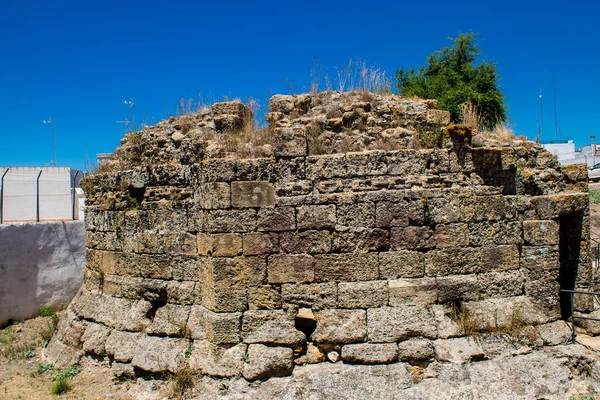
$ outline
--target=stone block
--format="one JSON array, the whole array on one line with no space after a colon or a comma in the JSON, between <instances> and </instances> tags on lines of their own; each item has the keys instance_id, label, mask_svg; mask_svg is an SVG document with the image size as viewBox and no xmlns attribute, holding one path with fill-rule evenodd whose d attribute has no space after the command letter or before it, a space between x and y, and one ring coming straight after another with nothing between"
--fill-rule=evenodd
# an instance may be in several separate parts
<instances>
[{"instance_id":1,"label":"stone block","mask_svg":"<svg viewBox=\"0 0 600 400\"><path fill-rule=\"evenodd\" d=\"M338 308L368 308L379 307L387 305L388 297L388 286L387 281L367 281L363 282L340 282L338 285Z\"/></svg>"},{"instance_id":2,"label":"stone block","mask_svg":"<svg viewBox=\"0 0 600 400\"><path fill-rule=\"evenodd\" d=\"M278 238L277 234L272 234L253 232L255 233L249 233L243 234L243 255L258 255L269 254L274 253L278 251Z\"/></svg>"},{"instance_id":3,"label":"stone block","mask_svg":"<svg viewBox=\"0 0 600 400\"><path fill-rule=\"evenodd\" d=\"M356 344L348 344L343 346L341 355L343 360L350 363L373 364L388 364L397 361L398 357L398 349L396 343L360 343Z\"/></svg>"},{"instance_id":4,"label":"stone block","mask_svg":"<svg viewBox=\"0 0 600 400\"><path fill-rule=\"evenodd\" d=\"M481 296L480 291L480 287L478 279L476 275L455 275L453 276L436 277L436 282L438 297L437 303L444 303L442 304L458 301L472 301L479 300Z\"/></svg>"},{"instance_id":5,"label":"stone block","mask_svg":"<svg viewBox=\"0 0 600 400\"><path fill-rule=\"evenodd\" d=\"M312 256L301 254L291 254L287 255L279 254L268 256L268 282L277 284L284 283L305 283L314 281L315 275L315 264Z\"/></svg>"},{"instance_id":6,"label":"stone block","mask_svg":"<svg viewBox=\"0 0 600 400\"><path fill-rule=\"evenodd\" d=\"M337 224L341 226L364 228L370 228L374 226L375 222L375 203L371 202L358 202L356 203L341 203L337 205Z\"/></svg>"},{"instance_id":7,"label":"stone block","mask_svg":"<svg viewBox=\"0 0 600 400\"><path fill-rule=\"evenodd\" d=\"M437 300L437 289L436 280L433 278L422 278L420 279L401 279L388 281L389 289L389 305L393 307L409 304L429 305L435 303Z\"/></svg>"},{"instance_id":8,"label":"stone block","mask_svg":"<svg viewBox=\"0 0 600 400\"><path fill-rule=\"evenodd\" d=\"M319 282L330 281L362 281L375 280L379 278L378 258L377 253L364 253L362 254L337 254L315 255L315 280Z\"/></svg>"},{"instance_id":9,"label":"stone block","mask_svg":"<svg viewBox=\"0 0 600 400\"><path fill-rule=\"evenodd\" d=\"M274 187L270 182L260 181L237 181L231 183L231 192L232 206L236 208L260 207L271 206L275 205L275 194Z\"/></svg>"},{"instance_id":10,"label":"stone block","mask_svg":"<svg viewBox=\"0 0 600 400\"><path fill-rule=\"evenodd\" d=\"M115 361L126 363L129 363L133 359L138 343L144 335L143 333L135 333L113 330L109 337L107 339L105 345L106 352L113 357Z\"/></svg>"},{"instance_id":11,"label":"stone block","mask_svg":"<svg viewBox=\"0 0 600 400\"><path fill-rule=\"evenodd\" d=\"M301 344L306 338L304 334L295 328L294 314L279 310L257 310L255 311L248 311L243 314L242 321L242 338L244 342L249 344L260 343L271 345L296 346Z\"/></svg>"},{"instance_id":12,"label":"stone block","mask_svg":"<svg viewBox=\"0 0 600 400\"><path fill-rule=\"evenodd\" d=\"M297 209L297 223L298 229L331 229L335 227L336 223L336 206L332 203L327 205L309 205L299 206Z\"/></svg>"},{"instance_id":13,"label":"stone block","mask_svg":"<svg viewBox=\"0 0 600 400\"><path fill-rule=\"evenodd\" d=\"M116 361L112 363L111 369L114 376L119 379L135 379L135 374L134 367L129 363L121 363Z\"/></svg>"},{"instance_id":14,"label":"stone block","mask_svg":"<svg viewBox=\"0 0 600 400\"><path fill-rule=\"evenodd\" d=\"M206 326L206 317L207 309L204 307L199 305L195 305L190 308L189 316L187 322L187 326L190 332L190 339L203 340L207 339Z\"/></svg>"},{"instance_id":15,"label":"stone block","mask_svg":"<svg viewBox=\"0 0 600 400\"><path fill-rule=\"evenodd\" d=\"M532 270L553 270L557 271L560 267L559 254L559 250L558 246L523 246L521 256L521 267Z\"/></svg>"},{"instance_id":16,"label":"stone block","mask_svg":"<svg viewBox=\"0 0 600 400\"><path fill-rule=\"evenodd\" d=\"M359 230L336 232L332 233L332 252L346 253L353 252L386 251L390 248L390 242L389 231L381 229L361 229Z\"/></svg>"},{"instance_id":17,"label":"stone block","mask_svg":"<svg viewBox=\"0 0 600 400\"><path fill-rule=\"evenodd\" d=\"M464 223L457 223L455 224L441 224L436 227L435 232L436 248L456 247L464 247L469 245L469 226Z\"/></svg>"},{"instance_id":18,"label":"stone block","mask_svg":"<svg viewBox=\"0 0 600 400\"><path fill-rule=\"evenodd\" d=\"M107 339L111 333L111 329L103 325L99 324L92 323L88 323L84 333L81 338L82 343L83 341L82 349L87 353L92 353L98 355L102 355L106 353L105 344Z\"/></svg>"},{"instance_id":19,"label":"stone block","mask_svg":"<svg viewBox=\"0 0 600 400\"><path fill-rule=\"evenodd\" d=\"M238 312L230 313L216 313L206 309L199 309L200 313L203 313L204 323L204 327L206 332L206 336L209 341L214 344L236 344L240 342L240 322L242 314Z\"/></svg>"},{"instance_id":20,"label":"stone block","mask_svg":"<svg viewBox=\"0 0 600 400\"><path fill-rule=\"evenodd\" d=\"M306 128L300 125L295 125L292 127L283 127L275 129L274 140L274 151L276 157L299 157L306 156L307 151Z\"/></svg>"},{"instance_id":21,"label":"stone block","mask_svg":"<svg viewBox=\"0 0 600 400\"><path fill-rule=\"evenodd\" d=\"M568 343L572 336L572 332L569 326L566 321L561 320L546 324L536 326L535 328L538 336L543 342L544 346L551 346L562 345Z\"/></svg>"},{"instance_id":22,"label":"stone block","mask_svg":"<svg viewBox=\"0 0 600 400\"><path fill-rule=\"evenodd\" d=\"M310 342L306 346L306 350L304 354L294 360L294 364L298 365L319 363L325 361L325 354L316 346Z\"/></svg>"},{"instance_id":23,"label":"stone block","mask_svg":"<svg viewBox=\"0 0 600 400\"><path fill-rule=\"evenodd\" d=\"M390 202L384 201L376 203L375 222L375 226L383 228L392 227L401 227L408 226L409 222L409 217L408 202L400 200L396 202Z\"/></svg>"},{"instance_id":24,"label":"stone block","mask_svg":"<svg viewBox=\"0 0 600 400\"><path fill-rule=\"evenodd\" d=\"M293 352L291 348L283 347L269 347L259 344L253 344L248 347L248 362L244 364L243 375L246 380L252 380L282 376L286 376L291 375L293 368Z\"/></svg>"},{"instance_id":25,"label":"stone block","mask_svg":"<svg viewBox=\"0 0 600 400\"><path fill-rule=\"evenodd\" d=\"M433 342L434 346L435 356L438 361L445 362L449 362L457 364L462 364L473 361L481 360L485 358L484 352L480 344L472 337L468 337L464 338L442 339Z\"/></svg>"},{"instance_id":26,"label":"stone block","mask_svg":"<svg viewBox=\"0 0 600 400\"><path fill-rule=\"evenodd\" d=\"M188 345L188 341L183 339L168 338L164 337L144 336L138 341L131 364L141 370L156 373L167 372L176 373L184 360L184 353Z\"/></svg>"},{"instance_id":27,"label":"stone block","mask_svg":"<svg viewBox=\"0 0 600 400\"><path fill-rule=\"evenodd\" d=\"M151 335L162 336L180 336L186 333L187 328L187 323L190 312L190 307L168 304L165 305L157 310L152 323L146 330L147 333Z\"/></svg>"},{"instance_id":28,"label":"stone block","mask_svg":"<svg viewBox=\"0 0 600 400\"><path fill-rule=\"evenodd\" d=\"M405 228L397 227L391 228L391 246L392 250L422 250L435 248L436 240L432 230L428 227L422 227L410 226Z\"/></svg>"},{"instance_id":29,"label":"stone block","mask_svg":"<svg viewBox=\"0 0 600 400\"><path fill-rule=\"evenodd\" d=\"M509 271L491 272L477 275L477 281L478 291L483 298L492 297L505 297L520 296L524 290L523 284L525 280L524 276L521 270L513 270Z\"/></svg>"},{"instance_id":30,"label":"stone block","mask_svg":"<svg viewBox=\"0 0 600 400\"><path fill-rule=\"evenodd\" d=\"M498 246L474 248L448 248L437 250L433 250L426 253L426 276L438 276L464 274L469 274L494 270L500 271L505 270L515 269L519 267L519 255L518 248L513 245L506 245L502 246Z\"/></svg>"},{"instance_id":31,"label":"stone block","mask_svg":"<svg viewBox=\"0 0 600 400\"><path fill-rule=\"evenodd\" d=\"M405 305L401 307L391 307L373 308L367 310L367 317L368 337L370 342L399 342L415 336L430 338L436 338L437 332L435 322L431 313L425 306L416 305Z\"/></svg>"},{"instance_id":32,"label":"stone block","mask_svg":"<svg viewBox=\"0 0 600 400\"><path fill-rule=\"evenodd\" d=\"M196 203L203 209L225 209L231 207L231 191L229 183L219 182L211 182L209 183L204 183L200 184L195 194Z\"/></svg>"},{"instance_id":33,"label":"stone block","mask_svg":"<svg viewBox=\"0 0 600 400\"><path fill-rule=\"evenodd\" d=\"M244 365L244 358L247 351L247 345L242 343L232 346L222 346L213 344L206 340L195 340L193 343L193 350L189 358L189 366L204 375L220 378L227 378L241 375Z\"/></svg>"},{"instance_id":34,"label":"stone block","mask_svg":"<svg viewBox=\"0 0 600 400\"><path fill-rule=\"evenodd\" d=\"M425 274L425 255L421 252L406 250L399 250L401 251L379 253L379 265L380 279L416 278L423 277Z\"/></svg>"},{"instance_id":35,"label":"stone block","mask_svg":"<svg viewBox=\"0 0 600 400\"><path fill-rule=\"evenodd\" d=\"M327 253L331 251L331 236L328 230L306 230L308 231L294 232L284 232L279 235L279 242L282 252L287 253L306 253L310 254Z\"/></svg>"},{"instance_id":36,"label":"stone block","mask_svg":"<svg viewBox=\"0 0 600 400\"><path fill-rule=\"evenodd\" d=\"M311 156L307 157L307 179L318 181L321 180L335 178L343 178L347 176L346 171L346 156L343 154L333 154L327 155Z\"/></svg>"},{"instance_id":37,"label":"stone block","mask_svg":"<svg viewBox=\"0 0 600 400\"><path fill-rule=\"evenodd\" d=\"M356 153L346 153L346 171L348 176L356 177L384 175L387 173L386 152L382 151L371 151L367 153L362 152Z\"/></svg>"},{"instance_id":38,"label":"stone block","mask_svg":"<svg viewBox=\"0 0 600 400\"><path fill-rule=\"evenodd\" d=\"M278 309L282 307L282 298L279 287L274 285L260 285L262 286L257 286L248 291L248 306L249 310L255 310L266 309L270 310L274 309Z\"/></svg>"},{"instance_id":39,"label":"stone block","mask_svg":"<svg viewBox=\"0 0 600 400\"><path fill-rule=\"evenodd\" d=\"M189 305L193 304L197 302L201 302L201 293L198 297L199 294L196 289L196 282L192 281L168 281L166 287L167 297L171 303ZM202 287L199 283L197 287Z\"/></svg>"},{"instance_id":40,"label":"stone block","mask_svg":"<svg viewBox=\"0 0 600 400\"><path fill-rule=\"evenodd\" d=\"M107 296L84 294L78 298L77 304L74 304L73 309L78 316L82 318L99 322L114 329L130 331L140 331L150 324L150 320L146 316L152 307L151 303L142 300L134 301Z\"/></svg>"},{"instance_id":41,"label":"stone block","mask_svg":"<svg viewBox=\"0 0 600 400\"><path fill-rule=\"evenodd\" d=\"M250 232L255 230L256 226L256 210L252 209L244 209L240 210L215 210L205 212L202 217L203 222L203 226L206 232L211 233L242 232Z\"/></svg>"},{"instance_id":42,"label":"stone block","mask_svg":"<svg viewBox=\"0 0 600 400\"><path fill-rule=\"evenodd\" d=\"M293 207L285 206L281 206L277 207L264 207L259 210L257 218L257 231L271 231L275 232L280 231L288 231L296 229L295 210Z\"/></svg>"},{"instance_id":43,"label":"stone block","mask_svg":"<svg viewBox=\"0 0 600 400\"><path fill-rule=\"evenodd\" d=\"M411 339L398 343L398 357L400 361L412 361L427 360L431 359L434 355L434 348L431 340L418 338L411 338Z\"/></svg>"},{"instance_id":44,"label":"stone block","mask_svg":"<svg viewBox=\"0 0 600 400\"><path fill-rule=\"evenodd\" d=\"M216 257L232 257L242 253L242 238L241 234L227 233L221 234L197 234L197 247L200 255L206 255Z\"/></svg>"},{"instance_id":45,"label":"stone block","mask_svg":"<svg viewBox=\"0 0 600 400\"><path fill-rule=\"evenodd\" d=\"M300 307L312 308L313 310L317 310L336 307L337 301L337 284L332 282L327 283L295 284L286 284L282 285L282 294L283 302L289 304L297 305Z\"/></svg>"},{"instance_id":46,"label":"stone block","mask_svg":"<svg viewBox=\"0 0 600 400\"><path fill-rule=\"evenodd\" d=\"M336 344L360 342L365 340L367 331L366 318L366 314L365 310L353 310L327 309L315 313L317 326L311 337L316 343L329 343Z\"/></svg>"}]
</instances>

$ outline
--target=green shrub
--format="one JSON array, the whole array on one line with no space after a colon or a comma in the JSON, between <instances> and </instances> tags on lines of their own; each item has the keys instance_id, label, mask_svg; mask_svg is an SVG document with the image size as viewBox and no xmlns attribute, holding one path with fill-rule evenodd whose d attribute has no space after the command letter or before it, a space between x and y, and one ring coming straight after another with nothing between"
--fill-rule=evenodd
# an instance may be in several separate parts
<instances>
[{"instance_id":1,"label":"green shrub","mask_svg":"<svg viewBox=\"0 0 600 400\"><path fill-rule=\"evenodd\" d=\"M52 384L50 388L50 393L53 395L60 395L68 392L73 389L65 377L61 377L60 379L55 380Z\"/></svg>"},{"instance_id":2,"label":"green shrub","mask_svg":"<svg viewBox=\"0 0 600 400\"><path fill-rule=\"evenodd\" d=\"M589 195L590 203L595 204L600 204L600 190L594 189L590 189L589 191Z\"/></svg>"},{"instance_id":3,"label":"green shrub","mask_svg":"<svg viewBox=\"0 0 600 400\"><path fill-rule=\"evenodd\" d=\"M39 315L42 317L51 317L55 315L56 313L55 309L53 307L49 306L42 306L39 311Z\"/></svg>"}]
</instances>

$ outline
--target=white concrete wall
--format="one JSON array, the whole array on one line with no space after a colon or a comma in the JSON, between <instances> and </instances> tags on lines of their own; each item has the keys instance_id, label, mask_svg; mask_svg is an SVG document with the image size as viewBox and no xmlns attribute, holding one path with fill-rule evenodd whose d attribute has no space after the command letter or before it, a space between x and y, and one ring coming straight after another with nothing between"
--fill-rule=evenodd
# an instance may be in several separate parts
<instances>
[{"instance_id":1,"label":"white concrete wall","mask_svg":"<svg viewBox=\"0 0 600 400\"><path fill-rule=\"evenodd\" d=\"M38 173L42 172L39 179L39 200L40 208L39 213L40 221L47 220L71 220L73 214L71 182L71 169L67 167L10 167L4 179L3 217L4 222L19 221L36 221L36 200L37 182ZM0 176L5 172L8 167L0 167Z\"/></svg>"},{"instance_id":2,"label":"white concrete wall","mask_svg":"<svg viewBox=\"0 0 600 400\"><path fill-rule=\"evenodd\" d=\"M42 305L57 307L68 303L75 295L82 283L85 260L85 236L84 223L80 221L64 222L11 224L0 224L0 326L10 319L16 320L34 317Z\"/></svg>"}]
</instances>

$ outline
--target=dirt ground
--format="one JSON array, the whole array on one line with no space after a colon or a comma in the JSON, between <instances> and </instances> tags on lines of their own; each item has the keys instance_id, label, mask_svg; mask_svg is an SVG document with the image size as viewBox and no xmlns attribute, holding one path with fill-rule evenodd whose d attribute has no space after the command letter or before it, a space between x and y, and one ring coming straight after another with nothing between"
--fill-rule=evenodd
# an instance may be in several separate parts
<instances>
[{"instance_id":1,"label":"dirt ground","mask_svg":"<svg viewBox=\"0 0 600 400\"><path fill-rule=\"evenodd\" d=\"M112 399L116 400L145 399L157 399L168 398L168 386L161 382L147 381L130 381L118 382L114 381L111 371L101 361L89 360L84 361L83 369L72 379L67 380L72 388L69 392L59 395L53 395L49 392L56 372L52 370L43 371L49 367L41 361L41 352L53 330L56 320L51 317L38 317L33 319L17 322L0 330L0 400L10 400L14 399L33 400L50 399L89 400Z\"/></svg>"}]
</instances>

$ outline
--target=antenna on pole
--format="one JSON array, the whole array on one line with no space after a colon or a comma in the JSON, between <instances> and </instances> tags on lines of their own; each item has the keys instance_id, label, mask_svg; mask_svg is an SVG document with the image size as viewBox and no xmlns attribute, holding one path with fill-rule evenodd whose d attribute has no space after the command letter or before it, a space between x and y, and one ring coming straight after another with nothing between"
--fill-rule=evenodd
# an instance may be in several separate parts
<instances>
[{"instance_id":1,"label":"antenna on pole","mask_svg":"<svg viewBox=\"0 0 600 400\"><path fill-rule=\"evenodd\" d=\"M559 141L560 139L560 133L558 125L557 110L556 94L556 90L555 77L553 72L553 81L554 101L554 110L555 128L556 140Z\"/></svg>"},{"instance_id":2,"label":"antenna on pole","mask_svg":"<svg viewBox=\"0 0 600 400\"><path fill-rule=\"evenodd\" d=\"M542 88L540 88L540 92L539 96L540 102L540 123L539 121L540 136L542 137L544 132L543 119L543 101Z\"/></svg>"},{"instance_id":3,"label":"antenna on pole","mask_svg":"<svg viewBox=\"0 0 600 400\"><path fill-rule=\"evenodd\" d=\"M54 121L51 120L53 119L50 119L46 120L42 120L43 124L50 125L51 125L52 129L53 137L53 156L54 154L53 161L51 162L51 166L56 166L56 137L55 132Z\"/></svg>"}]
</instances>

